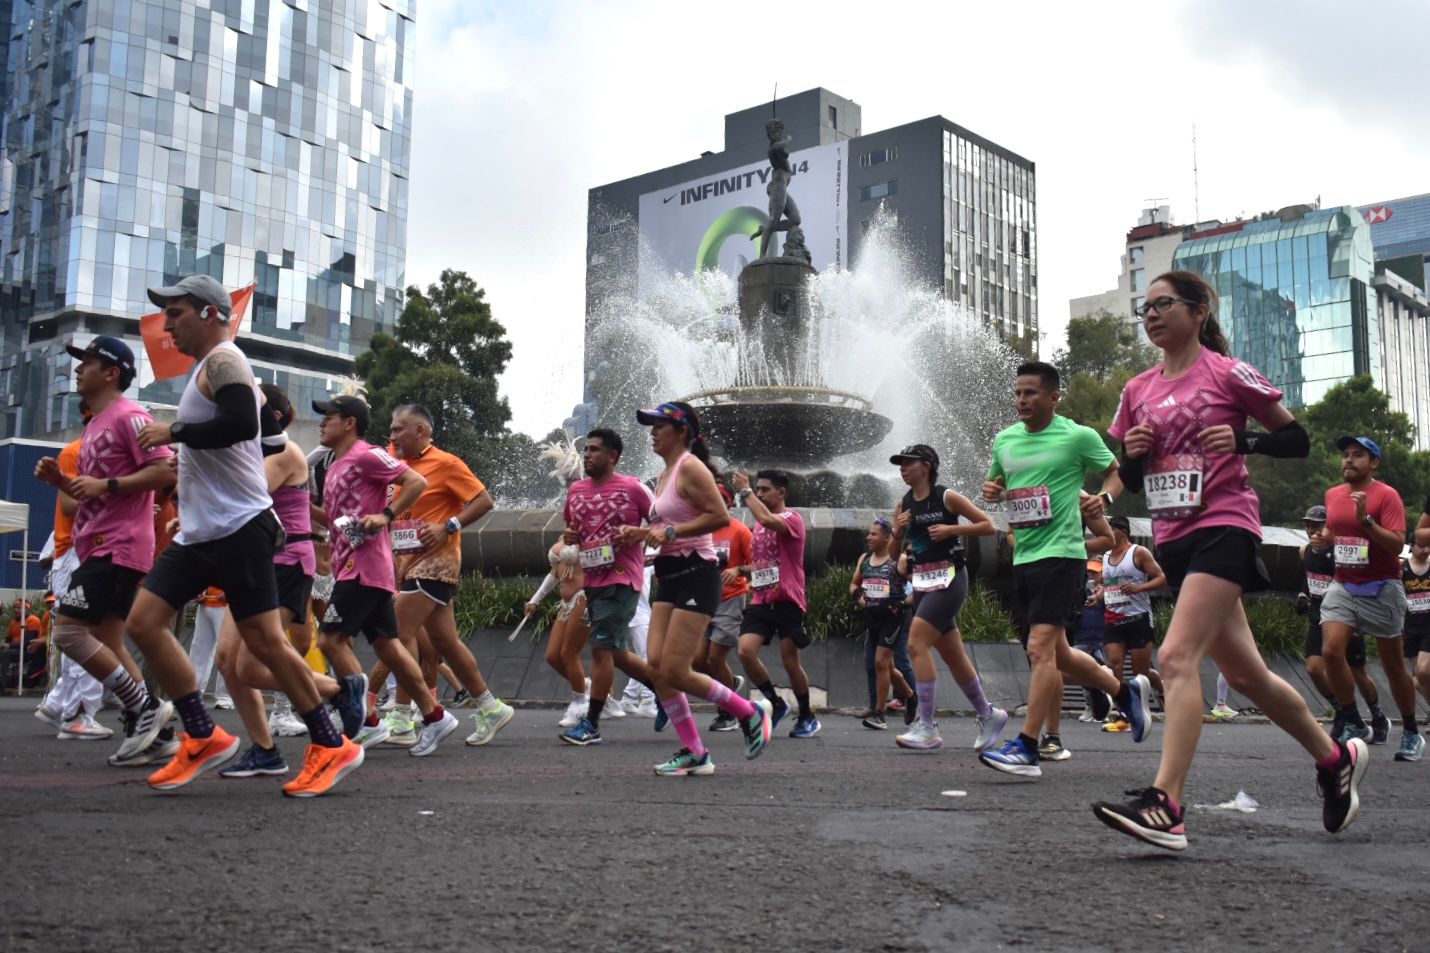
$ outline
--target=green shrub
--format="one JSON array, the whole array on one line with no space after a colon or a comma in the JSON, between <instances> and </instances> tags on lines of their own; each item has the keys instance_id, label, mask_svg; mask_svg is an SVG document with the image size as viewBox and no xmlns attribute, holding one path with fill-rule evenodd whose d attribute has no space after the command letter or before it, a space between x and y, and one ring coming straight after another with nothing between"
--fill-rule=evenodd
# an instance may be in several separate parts
<instances>
[{"instance_id":1,"label":"green shrub","mask_svg":"<svg viewBox=\"0 0 1430 953\"><path fill-rule=\"evenodd\" d=\"M1257 645L1263 655L1289 654L1299 658L1304 657L1304 640L1308 618L1295 612L1294 596L1278 593L1259 593L1246 596L1243 601L1248 621ZM1173 603L1169 598L1159 598L1154 601L1154 623L1160 641L1165 635L1172 615Z\"/></svg>"},{"instance_id":2,"label":"green shrub","mask_svg":"<svg viewBox=\"0 0 1430 953\"><path fill-rule=\"evenodd\" d=\"M863 612L848 591L853 577L853 567L836 565L815 576L807 578L808 609L806 619L806 631L815 641L834 637L858 637L864 634Z\"/></svg>"},{"instance_id":3,"label":"green shrub","mask_svg":"<svg viewBox=\"0 0 1430 953\"><path fill-rule=\"evenodd\" d=\"M494 579L478 575L466 575L462 579L453 602L458 631L466 636L480 629L515 628L524 617L524 606L541 582L526 576ZM559 603L553 594L540 605L536 616L523 631L523 635L536 636L550 628L559 607Z\"/></svg>"},{"instance_id":4,"label":"green shrub","mask_svg":"<svg viewBox=\"0 0 1430 953\"><path fill-rule=\"evenodd\" d=\"M960 613L960 629L963 640L971 642L1018 642L1018 632L1012 615L995 592L984 585L983 581L976 581Z\"/></svg>"}]
</instances>

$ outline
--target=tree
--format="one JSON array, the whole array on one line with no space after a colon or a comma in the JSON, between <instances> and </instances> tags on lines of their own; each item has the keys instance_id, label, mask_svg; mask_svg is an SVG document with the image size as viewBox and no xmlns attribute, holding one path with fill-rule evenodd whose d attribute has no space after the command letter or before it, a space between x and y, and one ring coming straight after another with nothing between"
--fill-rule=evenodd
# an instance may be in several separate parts
<instances>
[{"instance_id":1,"label":"tree","mask_svg":"<svg viewBox=\"0 0 1430 953\"><path fill-rule=\"evenodd\" d=\"M480 477L489 478L499 464L510 435L506 426L512 415L506 400L498 394L498 379L513 353L503 326L493 318L485 293L465 272L444 270L437 283L429 285L425 293L414 286L407 288L407 301L393 335L377 334L355 362L357 373L364 379L373 416L367 439L385 446L392 410L404 403L423 403L433 414L435 443L464 459Z\"/></svg>"},{"instance_id":2,"label":"tree","mask_svg":"<svg viewBox=\"0 0 1430 953\"><path fill-rule=\"evenodd\" d=\"M1153 365L1157 360L1153 347L1140 342L1136 325L1105 310L1095 315L1071 319L1067 332L1068 346L1054 353L1053 362L1059 369L1063 377L1070 380L1078 375L1087 375L1100 379L1109 379L1116 369L1133 369L1134 373Z\"/></svg>"}]
</instances>

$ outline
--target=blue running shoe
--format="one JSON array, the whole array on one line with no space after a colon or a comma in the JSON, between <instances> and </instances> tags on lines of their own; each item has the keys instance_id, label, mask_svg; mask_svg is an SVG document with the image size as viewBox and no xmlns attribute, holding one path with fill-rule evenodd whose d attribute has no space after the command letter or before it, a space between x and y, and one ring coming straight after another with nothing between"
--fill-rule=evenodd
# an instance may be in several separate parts
<instances>
[{"instance_id":1,"label":"blue running shoe","mask_svg":"<svg viewBox=\"0 0 1430 953\"><path fill-rule=\"evenodd\" d=\"M789 714L790 708L788 704L781 699L777 697L772 704L771 717L771 730L776 729L784 718Z\"/></svg>"},{"instance_id":2,"label":"blue running shoe","mask_svg":"<svg viewBox=\"0 0 1430 953\"><path fill-rule=\"evenodd\" d=\"M1139 743L1143 741L1150 735L1153 724L1149 703L1151 695L1151 686L1148 677L1139 674L1127 683L1132 696L1131 703L1122 713L1130 725L1133 741Z\"/></svg>"},{"instance_id":3,"label":"blue running shoe","mask_svg":"<svg viewBox=\"0 0 1430 953\"><path fill-rule=\"evenodd\" d=\"M655 698L656 714L654 724L654 730L658 733L663 732L669 723L669 718L659 698Z\"/></svg>"},{"instance_id":4,"label":"blue running shoe","mask_svg":"<svg viewBox=\"0 0 1430 953\"><path fill-rule=\"evenodd\" d=\"M1039 755L1036 749L1026 745L1020 737L1015 737L998 748L981 752L979 758L984 764L1002 772L1025 778L1034 779L1040 778Z\"/></svg>"},{"instance_id":5,"label":"blue running shoe","mask_svg":"<svg viewBox=\"0 0 1430 953\"><path fill-rule=\"evenodd\" d=\"M355 738L362 728L366 717L366 705L368 685L368 676L364 673L340 678L338 694L332 699L332 706L339 714L342 724L343 734L350 739Z\"/></svg>"},{"instance_id":6,"label":"blue running shoe","mask_svg":"<svg viewBox=\"0 0 1430 953\"><path fill-rule=\"evenodd\" d=\"M808 718L799 718L788 735L793 738L807 738L812 737L820 731L822 726L817 717L812 716Z\"/></svg>"},{"instance_id":7,"label":"blue running shoe","mask_svg":"<svg viewBox=\"0 0 1430 953\"><path fill-rule=\"evenodd\" d=\"M598 727L584 716L576 725L562 732L560 736L562 741L572 745L583 746L595 744L601 744L603 740Z\"/></svg>"},{"instance_id":8,"label":"blue running shoe","mask_svg":"<svg viewBox=\"0 0 1430 953\"><path fill-rule=\"evenodd\" d=\"M280 751L275 748L267 751L254 744L236 761L220 770L219 775L226 778L246 778L263 775L268 776L279 776L288 773L289 768Z\"/></svg>"}]
</instances>

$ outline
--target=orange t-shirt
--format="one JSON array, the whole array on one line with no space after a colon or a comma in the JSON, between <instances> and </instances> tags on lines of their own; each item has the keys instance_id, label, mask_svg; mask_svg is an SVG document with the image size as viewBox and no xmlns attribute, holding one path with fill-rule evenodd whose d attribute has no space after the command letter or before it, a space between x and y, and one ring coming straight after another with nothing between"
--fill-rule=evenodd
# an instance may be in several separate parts
<instances>
[{"instance_id":1,"label":"orange t-shirt","mask_svg":"<svg viewBox=\"0 0 1430 953\"><path fill-rule=\"evenodd\" d=\"M728 525L712 533L712 540L717 551L724 550L728 555L726 568L743 566L752 563L752 531L737 518L732 518ZM728 600L745 594L748 590L748 580L741 575L734 583L723 587L721 601Z\"/></svg>"},{"instance_id":2,"label":"orange t-shirt","mask_svg":"<svg viewBox=\"0 0 1430 953\"><path fill-rule=\"evenodd\" d=\"M208 587L198 600L201 605L212 608L225 608L227 605L226 595L222 590L215 587Z\"/></svg>"},{"instance_id":3,"label":"orange t-shirt","mask_svg":"<svg viewBox=\"0 0 1430 953\"><path fill-rule=\"evenodd\" d=\"M64 514L57 499L54 521L54 559L57 560L72 548L73 517ZM82 440L77 439L64 447L60 452L57 459L59 470L66 476L73 477L79 475L79 459Z\"/></svg>"},{"instance_id":4,"label":"orange t-shirt","mask_svg":"<svg viewBox=\"0 0 1430 953\"><path fill-rule=\"evenodd\" d=\"M412 507L399 515L392 525L396 574L398 581L410 578L430 579L455 584L460 581L461 551L460 533L452 534L442 543L430 550L419 550L407 553L397 551L403 530L414 530L418 522L442 524L459 513L469 503L485 491L485 486L458 456L430 445L425 451L416 458L403 461L427 480L427 488Z\"/></svg>"},{"instance_id":5,"label":"orange t-shirt","mask_svg":"<svg viewBox=\"0 0 1430 953\"><path fill-rule=\"evenodd\" d=\"M173 537L167 533L166 528L170 522L178 516L177 502L171 487L155 493L155 514L154 519L155 541L155 559L172 543Z\"/></svg>"}]
</instances>

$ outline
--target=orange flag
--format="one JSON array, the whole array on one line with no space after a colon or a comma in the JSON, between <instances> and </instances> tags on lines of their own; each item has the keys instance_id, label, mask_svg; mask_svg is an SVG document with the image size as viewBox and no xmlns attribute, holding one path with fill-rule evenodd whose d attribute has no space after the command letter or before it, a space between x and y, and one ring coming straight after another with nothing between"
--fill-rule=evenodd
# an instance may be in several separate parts
<instances>
[{"instance_id":1,"label":"orange flag","mask_svg":"<svg viewBox=\"0 0 1430 953\"><path fill-rule=\"evenodd\" d=\"M194 364L193 358L183 354L178 350L171 336L164 329L164 313L146 314L141 319L141 334L154 374L155 382L186 375ZM255 283L251 281L248 286L231 293L232 304L229 331L230 340L235 339L255 289Z\"/></svg>"}]
</instances>

